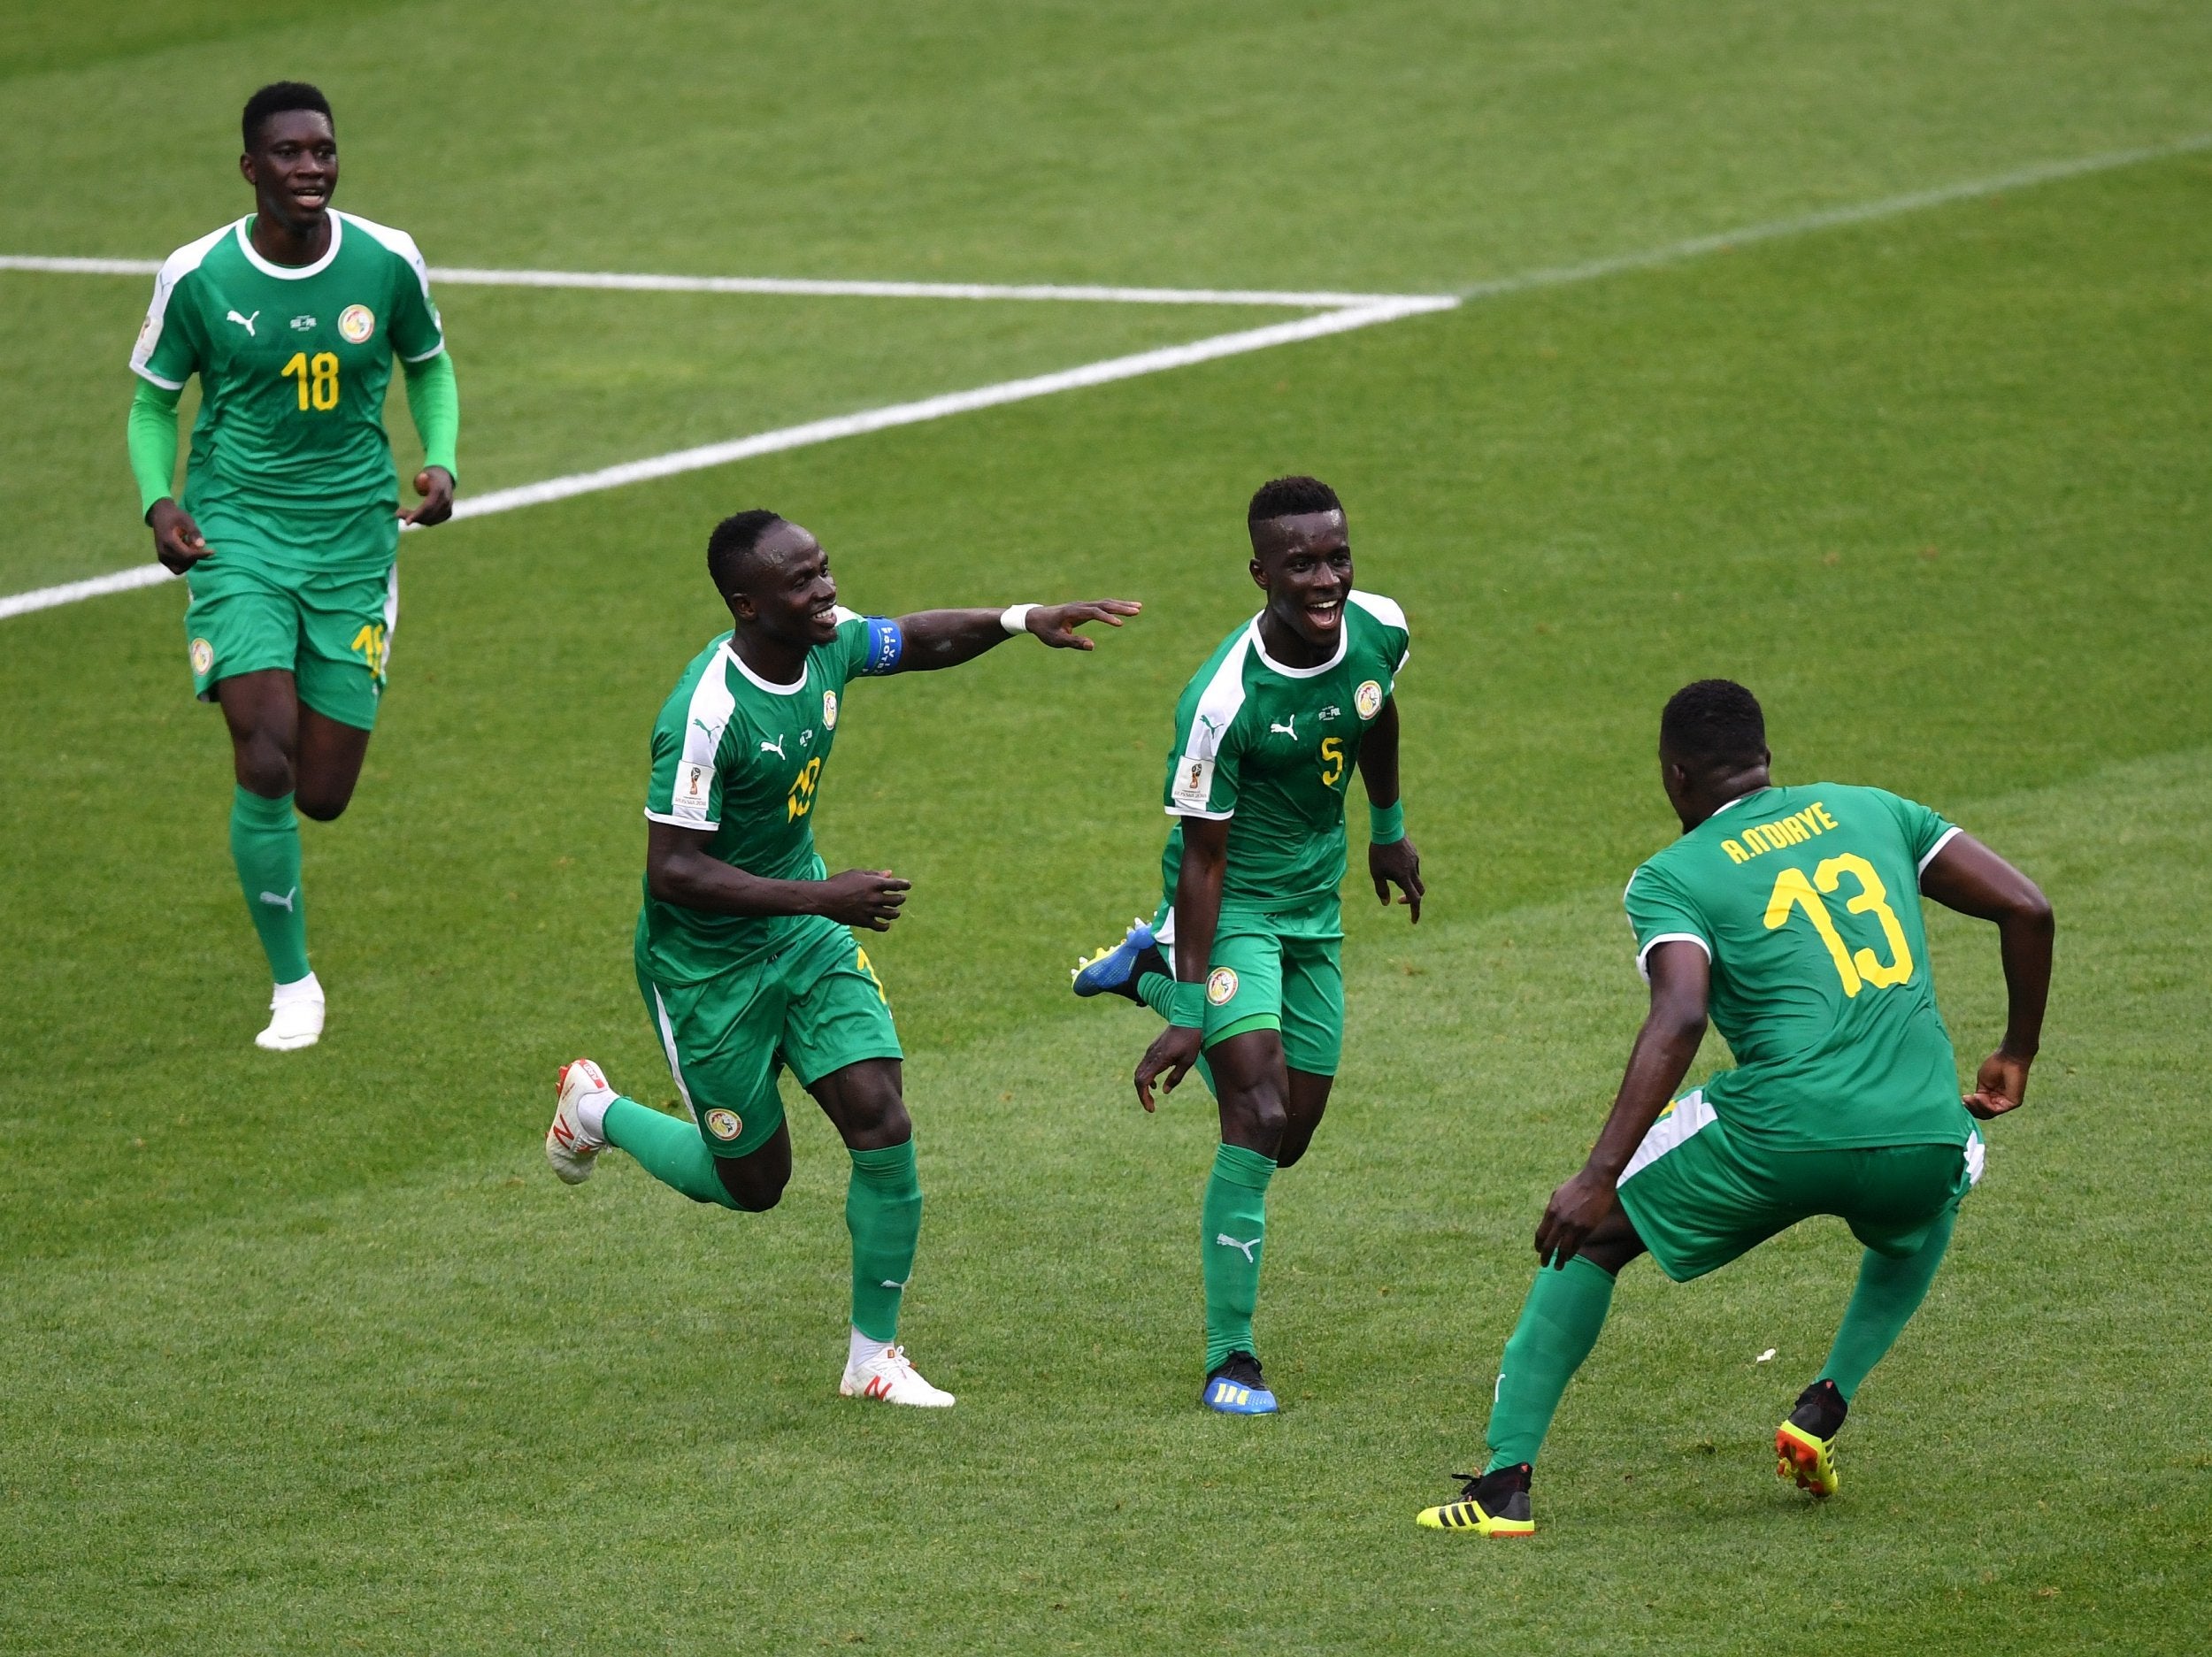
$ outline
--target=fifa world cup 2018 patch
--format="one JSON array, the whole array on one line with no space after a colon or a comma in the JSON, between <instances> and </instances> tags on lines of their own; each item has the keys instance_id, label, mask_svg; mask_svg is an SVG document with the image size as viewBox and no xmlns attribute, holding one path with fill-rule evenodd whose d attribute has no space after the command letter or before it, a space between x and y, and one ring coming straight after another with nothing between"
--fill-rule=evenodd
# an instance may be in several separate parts
<instances>
[{"instance_id":1,"label":"fifa world cup 2018 patch","mask_svg":"<svg viewBox=\"0 0 2212 1657\"><path fill-rule=\"evenodd\" d=\"M338 329L342 338L349 343L361 344L369 340L374 332L376 322L375 315L366 305L354 304L347 307L342 311L338 319Z\"/></svg>"},{"instance_id":2,"label":"fifa world cup 2018 patch","mask_svg":"<svg viewBox=\"0 0 2212 1657\"><path fill-rule=\"evenodd\" d=\"M1215 766L1215 761L1191 758L1179 762L1173 797L1178 804L1203 810L1209 804Z\"/></svg>"},{"instance_id":3,"label":"fifa world cup 2018 patch","mask_svg":"<svg viewBox=\"0 0 2212 1657\"><path fill-rule=\"evenodd\" d=\"M825 729L834 730L839 715L839 702L836 692L825 689L822 698L822 722Z\"/></svg>"},{"instance_id":4,"label":"fifa world cup 2018 patch","mask_svg":"<svg viewBox=\"0 0 2212 1657\"><path fill-rule=\"evenodd\" d=\"M1210 973L1207 982L1207 995L1210 1002L1217 1007L1227 1004L1236 995L1239 986L1238 976L1233 969L1224 966L1216 968Z\"/></svg>"},{"instance_id":5,"label":"fifa world cup 2018 patch","mask_svg":"<svg viewBox=\"0 0 2212 1657\"><path fill-rule=\"evenodd\" d=\"M190 664L196 675L204 675L211 671L213 664L213 653L211 644L204 638L196 637L190 641L188 651Z\"/></svg>"},{"instance_id":6,"label":"fifa world cup 2018 patch","mask_svg":"<svg viewBox=\"0 0 2212 1657\"><path fill-rule=\"evenodd\" d=\"M672 791L672 815L703 823L706 823L715 770L711 764L685 761L679 763Z\"/></svg>"},{"instance_id":7,"label":"fifa world cup 2018 patch","mask_svg":"<svg viewBox=\"0 0 2212 1657\"><path fill-rule=\"evenodd\" d=\"M703 1120L709 1132L717 1139L725 1142L733 1141L739 1137L742 1130L741 1118L735 1113L726 1109L715 1108L706 1111Z\"/></svg>"},{"instance_id":8,"label":"fifa world cup 2018 patch","mask_svg":"<svg viewBox=\"0 0 2212 1657\"><path fill-rule=\"evenodd\" d=\"M1355 694L1355 708L1361 720L1373 719L1379 712L1383 700L1383 691L1378 681L1371 679L1359 684Z\"/></svg>"}]
</instances>

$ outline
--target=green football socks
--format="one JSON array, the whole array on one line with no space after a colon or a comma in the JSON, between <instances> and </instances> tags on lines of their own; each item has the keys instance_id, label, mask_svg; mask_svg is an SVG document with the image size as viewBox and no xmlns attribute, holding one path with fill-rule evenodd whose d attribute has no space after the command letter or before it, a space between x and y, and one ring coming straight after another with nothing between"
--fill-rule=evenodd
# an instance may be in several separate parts
<instances>
[{"instance_id":1,"label":"green football socks","mask_svg":"<svg viewBox=\"0 0 2212 1657\"><path fill-rule=\"evenodd\" d=\"M301 884L301 848L292 793L272 800L235 786L229 828L230 848L246 902L276 984L293 984L310 976Z\"/></svg>"},{"instance_id":2,"label":"green football socks","mask_svg":"<svg viewBox=\"0 0 2212 1657\"><path fill-rule=\"evenodd\" d=\"M1939 1217L1919 1251L1901 1260L1866 1250L1857 1282L1824 1369L1815 1381L1831 1380L1847 1404L1868 1374L1891 1347L1925 1297L1947 1248L1956 1217L1955 1205Z\"/></svg>"},{"instance_id":3,"label":"green football socks","mask_svg":"<svg viewBox=\"0 0 2212 1657\"><path fill-rule=\"evenodd\" d=\"M1202 1254L1205 1294L1206 1368L1209 1374L1233 1351L1256 1354L1252 1327L1258 1288L1264 1229L1264 1195L1277 1165L1274 1160L1254 1151L1225 1144L1219 1145L1202 1205Z\"/></svg>"},{"instance_id":4,"label":"green football socks","mask_svg":"<svg viewBox=\"0 0 2212 1657\"><path fill-rule=\"evenodd\" d=\"M895 1339L903 1289L910 1275L918 1245L922 1204L913 1140L879 1149L849 1151L852 1165L845 1214L852 1242L852 1326L871 1339L887 1343Z\"/></svg>"},{"instance_id":5,"label":"green football socks","mask_svg":"<svg viewBox=\"0 0 2212 1657\"><path fill-rule=\"evenodd\" d=\"M1163 1018L1170 1018L1175 980L1164 974L1154 972L1141 975L1136 987L1141 1000Z\"/></svg>"},{"instance_id":6,"label":"green football socks","mask_svg":"<svg viewBox=\"0 0 2212 1657\"><path fill-rule=\"evenodd\" d=\"M1594 1346L1608 1315L1616 1277L1578 1254L1562 1270L1541 1265L1503 1355L1486 1437L1492 1455L1486 1471L1533 1462L1568 1383Z\"/></svg>"},{"instance_id":7,"label":"green football socks","mask_svg":"<svg viewBox=\"0 0 2212 1657\"><path fill-rule=\"evenodd\" d=\"M626 1151L657 1179L695 1201L735 1209L738 1206L716 1173L713 1157L694 1124L650 1109L626 1097L618 1097L607 1106L603 1130L608 1142Z\"/></svg>"}]
</instances>

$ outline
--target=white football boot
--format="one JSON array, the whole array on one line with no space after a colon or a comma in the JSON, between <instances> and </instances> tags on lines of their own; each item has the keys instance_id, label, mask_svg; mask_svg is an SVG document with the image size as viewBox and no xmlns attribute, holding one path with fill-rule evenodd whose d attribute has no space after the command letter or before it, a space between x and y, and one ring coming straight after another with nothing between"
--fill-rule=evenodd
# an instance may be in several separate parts
<instances>
[{"instance_id":1,"label":"white football boot","mask_svg":"<svg viewBox=\"0 0 2212 1657\"><path fill-rule=\"evenodd\" d=\"M603 1133L588 1131L580 1108L588 1100L599 1104L593 1119L603 1123L604 1104L615 1095L597 1064L587 1058L579 1058L561 1069L557 1086L556 1113L545 1136L545 1153L555 1172L565 1184L579 1184L589 1178L595 1170L596 1155L607 1144Z\"/></svg>"},{"instance_id":2,"label":"white football boot","mask_svg":"<svg viewBox=\"0 0 2212 1657\"><path fill-rule=\"evenodd\" d=\"M839 1388L841 1396L867 1398L892 1404L924 1408L949 1408L956 1402L954 1395L931 1385L918 1374L901 1346L894 1345L857 1363L849 1361Z\"/></svg>"},{"instance_id":3,"label":"white football boot","mask_svg":"<svg viewBox=\"0 0 2212 1657\"><path fill-rule=\"evenodd\" d=\"M254 1038L257 1047L270 1051L291 1051L312 1046L319 1040L325 1024L326 1004L323 989L312 972L301 980L274 986L272 996L270 1023Z\"/></svg>"}]
</instances>

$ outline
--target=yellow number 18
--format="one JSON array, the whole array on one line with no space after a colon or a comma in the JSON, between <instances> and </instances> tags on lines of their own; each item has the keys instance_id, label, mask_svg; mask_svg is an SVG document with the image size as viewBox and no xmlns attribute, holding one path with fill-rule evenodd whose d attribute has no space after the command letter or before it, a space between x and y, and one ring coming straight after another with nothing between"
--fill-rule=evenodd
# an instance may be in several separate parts
<instances>
[{"instance_id":1,"label":"yellow number 18","mask_svg":"<svg viewBox=\"0 0 2212 1657\"><path fill-rule=\"evenodd\" d=\"M338 402L339 358L332 352L318 352L311 360L304 352L296 352L280 371L282 377L297 379L298 409L303 410L330 410Z\"/></svg>"},{"instance_id":2,"label":"yellow number 18","mask_svg":"<svg viewBox=\"0 0 2212 1657\"><path fill-rule=\"evenodd\" d=\"M1788 866L1778 872L1764 915L1764 924L1770 932L1786 924L1793 909L1802 909L1825 946L1837 970L1847 998L1855 997L1863 986L1887 987L1909 982L1915 964L1900 921L1888 903L1886 887L1873 866L1856 854L1845 854L1820 863L1809 882L1802 870ZM1846 903L1847 913L1873 913L1879 922L1893 957L1887 964L1880 962L1871 948L1848 949L1821 894L1834 893L1847 871L1855 878L1861 890Z\"/></svg>"}]
</instances>

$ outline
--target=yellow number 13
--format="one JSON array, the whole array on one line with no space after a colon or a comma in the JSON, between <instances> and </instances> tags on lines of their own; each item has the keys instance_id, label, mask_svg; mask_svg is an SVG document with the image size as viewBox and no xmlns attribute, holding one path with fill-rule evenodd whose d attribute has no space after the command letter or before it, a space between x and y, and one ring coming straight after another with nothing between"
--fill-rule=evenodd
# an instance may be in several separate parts
<instances>
[{"instance_id":1,"label":"yellow number 13","mask_svg":"<svg viewBox=\"0 0 2212 1657\"><path fill-rule=\"evenodd\" d=\"M280 371L282 377L297 379L298 408L302 410L327 410L335 407L338 400L339 358L332 352L319 352L311 359L304 352L296 352Z\"/></svg>"},{"instance_id":2,"label":"yellow number 13","mask_svg":"<svg viewBox=\"0 0 2212 1657\"><path fill-rule=\"evenodd\" d=\"M1779 871L1764 913L1764 925L1770 931L1786 924L1793 909L1802 908L1824 944L1837 969L1847 998L1855 997L1863 986L1887 987L1909 982L1915 966L1901 923L1887 901L1886 889L1871 864L1859 855L1846 854L1819 863L1809 882L1802 870L1791 866ZM1871 948L1848 949L1820 894L1835 893L1846 871L1855 878L1861 889L1846 905L1848 913L1873 913L1878 918L1893 958L1886 964L1880 962Z\"/></svg>"}]
</instances>

